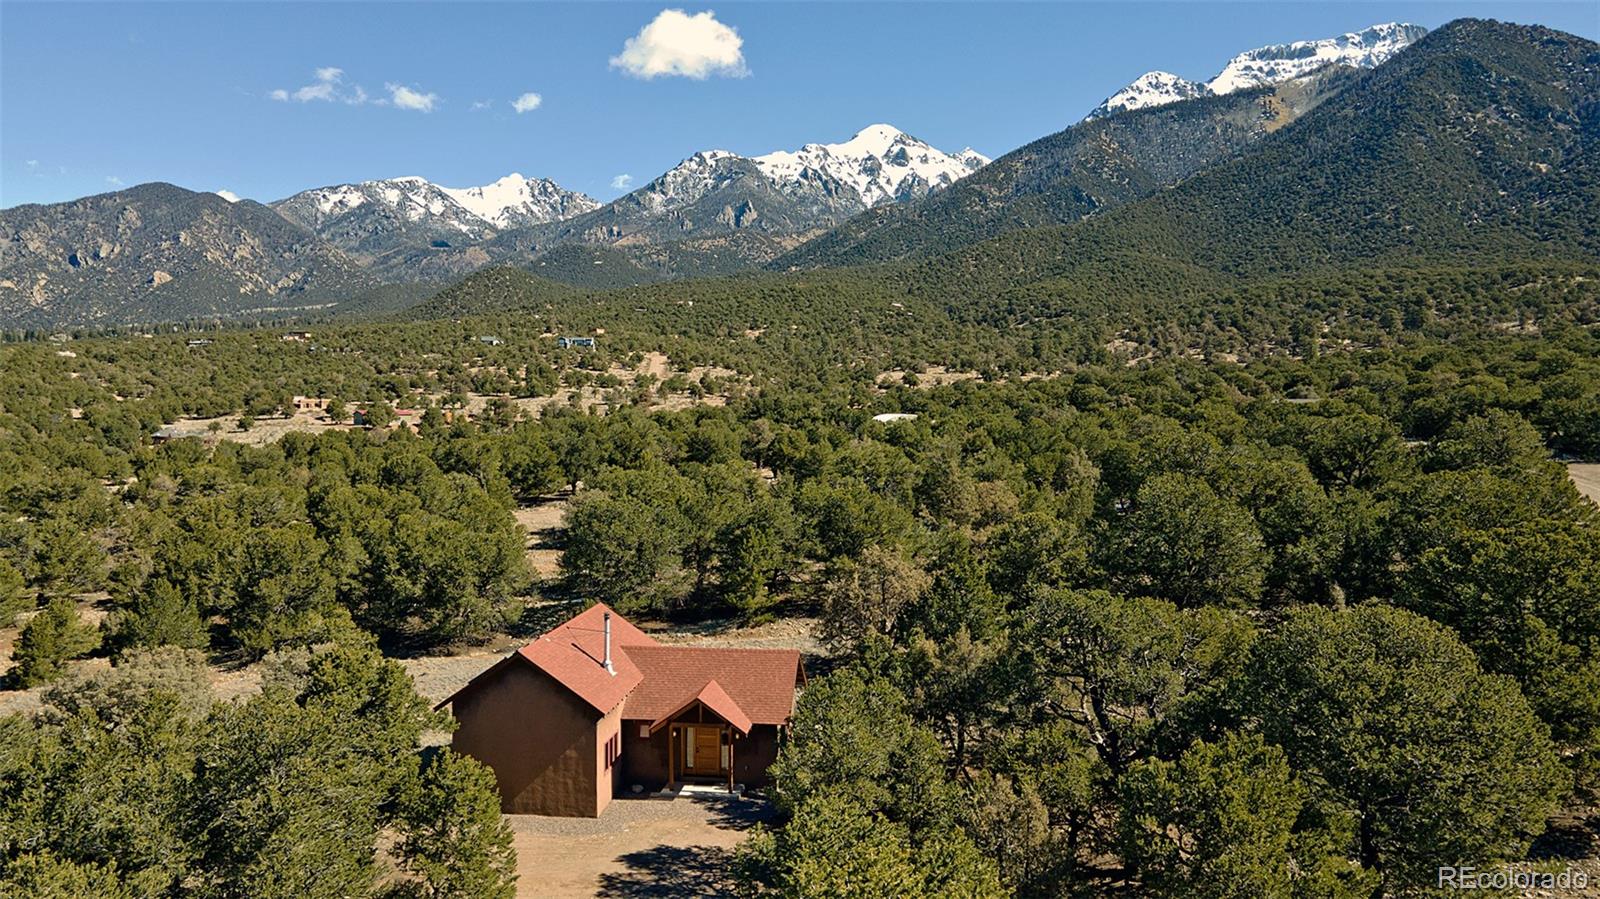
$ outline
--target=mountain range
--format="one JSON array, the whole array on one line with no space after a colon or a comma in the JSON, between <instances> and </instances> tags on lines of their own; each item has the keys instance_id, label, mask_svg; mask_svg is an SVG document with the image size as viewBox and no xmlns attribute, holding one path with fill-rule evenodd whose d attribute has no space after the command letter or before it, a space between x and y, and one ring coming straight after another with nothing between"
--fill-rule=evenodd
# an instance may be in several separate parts
<instances>
[{"instance_id":1,"label":"mountain range","mask_svg":"<svg viewBox=\"0 0 1600 899\"><path fill-rule=\"evenodd\" d=\"M1083 342L1090 352L1126 335L1193 353L1214 335L1218 346L1281 349L1295 331L1347 322L1371 332L1423 328L1436 316L1499 327L1526 314L1535 322L1600 322L1600 114L1600 44L1547 28L1460 19L1441 27L1374 70L1327 66L1310 77L1091 120L997 160L978 173L915 204L875 209L813 242L827 246L883 215L902 223L907 244L865 244L812 270L681 282L641 289L562 293L546 279L510 272L481 272L411 311L418 316L514 313L527 308L606 319L644 316L666 328L680 320L730 320L748 329L768 323L750 310L777 304L786 309L897 309L1015 333L1020 342ZM1048 224L1089 182L1082 160L1135 160L1147 172L1173 179L1172 152L1104 153L1105 146L1167 140L1194 147L1205 130L1191 122L1266 115L1293 99L1297 113L1236 131L1253 136L1163 186L1063 223ZM941 241L948 230L954 246L929 251L916 241ZM972 214L983 227L961 229Z\"/></svg>"},{"instance_id":2,"label":"mountain range","mask_svg":"<svg viewBox=\"0 0 1600 899\"><path fill-rule=\"evenodd\" d=\"M1374 69L1427 33L1427 29L1414 24L1386 23L1336 37L1268 46L1244 52L1230 59L1218 74L1205 82L1194 82L1165 71L1147 72L1105 100L1088 114L1088 118L1098 118L1121 111L1145 108L1206 96L1223 95L1293 80L1333 65Z\"/></svg>"},{"instance_id":3,"label":"mountain range","mask_svg":"<svg viewBox=\"0 0 1600 899\"><path fill-rule=\"evenodd\" d=\"M918 263L903 277L969 316L1011 321L1117 310L1119 315L1155 304L1183 307L1185 315L1242 328L1268 308L1292 306L1316 316L1367 302L1362 293L1329 281L1357 270L1375 284L1427 281L1429 271L1513 271L1473 301L1515 308L1518 293L1577 266L1579 282L1592 281L1600 253L1600 44L1547 28L1465 19L1443 26L1378 68L1363 72L1297 120L1163 191L1072 224L1018 230ZM1412 290L1405 303L1423 303L1424 290Z\"/></svg>"},{"instance_id":4,"label":"mountain range","mask_svg":"<svg viewBox=\"0 0 1600 899\"><path fill-rule=\"evenodd\" d=\"M528 265L562 245L617 246L633 276L648 280L685 273L701 274L762 264L811 235L876 205L916 200L951 184L989 161L970 149L949 155L889 125L875 124L842 142L748 157L723 150L700 151L629 194L605 205L551 182L513 175L482 188L451 189L413 177L333 186L306 191L269 205L348 253L387 281L457 277L494 261Z\"/></svg>"},{"instance_id":5,"label":"mountain range","mask_svg":"<svg viewBox=\"0 0 1600 899\"><path fill-rule=\"evenodd\" d=\"M1333 39L1269 47L1241 54L1204 85L1152 74L1137 81L1153 93L1112 98L1086 120L990 161L970 150L948 154L887 125L871 125L846 141L754 156L701 151L626 196L604 204L545 180L512 175L481 188L447 188L413 177L318 188L266 205L153 184L67 203L0 210L0 327L36 327L396 308L426 292L406 285L441 284L494 265L515 264L546 282L604 290L669 278L888 263L908 285L936 285L973 314L1062 304L1095 284L1109 297L1152 283L1105 273L1133 266L1198 294L1245 279L1378 260L1567 258L1596 250L1596 55L1593 42L1544 29L1462 19L1429 34L1411 25L1382 25ZM440 308L470 310L472 290L461 287Z\"/></svg>"},{"instance_id":6,"label":"mountain range","mask_svg":"<svg viewBox=\"0 0 1600 899\"><path fill-rule=\"evenodd\" d=\"M1297 79L1265 87L1128 111L1121 115L1091 118L1007 154L968 178L918 203L879 207L850 220L775 260L770 267L782 269L889 262L909 257L936 255L1012 230L1068 223L1146 197L1238 152L1267 135L1286 126L1353 80L1356 70L1334 65Z\"/></svg>"}]
</instances>

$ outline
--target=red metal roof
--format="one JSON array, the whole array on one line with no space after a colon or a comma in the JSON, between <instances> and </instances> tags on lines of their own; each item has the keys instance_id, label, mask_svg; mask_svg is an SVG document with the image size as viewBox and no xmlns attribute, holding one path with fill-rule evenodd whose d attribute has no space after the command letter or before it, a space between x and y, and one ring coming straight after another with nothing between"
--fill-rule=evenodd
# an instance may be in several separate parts
<instances>
[{"instance_id":1,"label":"red metal roof","mask_svg":"<svg viewBox=\"0 0 1600 899\"><path fill-rule=\"evenodd\" d=\"M802 682L801 656L797 650L670 646L656 644L631 647L626 651L644 679L629 697L623 714L626 719L654 721L687 707L713 680L752 724L784 724L792 716L796 686ZM738 723L720 710L712 709L731 723Z\"/></svg>"},{"instance_id":2,"label":"red metal roof","mask_svg":"<svg viewBox=\"0 0 1600 899\"><path fill-rule=\"evenodd\" d=\"M443 707L472 686L488 680L507 664L519 658L538 667L604 715L626 699L625 718L652 722L675 714L697 700L746 733L752 724L784 724L792 714L796 686L804 681L800 653L796 650L671 646L662 645L617 614L611 612L613 674L604 668L604 617L610 608L598 603L532 641L481 674L435 707Z\"/></svg>"}]
</instances>

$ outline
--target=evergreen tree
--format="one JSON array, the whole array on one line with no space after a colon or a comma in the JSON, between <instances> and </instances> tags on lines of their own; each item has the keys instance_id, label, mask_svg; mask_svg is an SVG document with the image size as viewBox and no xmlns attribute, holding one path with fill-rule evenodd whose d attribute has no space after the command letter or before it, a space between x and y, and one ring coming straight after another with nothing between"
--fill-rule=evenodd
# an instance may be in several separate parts
<instances>
[{"instance_id":1,"label":"evergreen tree","mask_svg":"<svg viewBox=\"0 0 1600 899\"><path fill-rule=\"evenodd\" d=\"M403 867L418 880L398 887L394 895L410 897L473 897L510 899L515 893L516 859L511 833L500 814L499 792L493 773L477 761L449 750L441 750L424 766L417 780L401 795L397 816L401 836L397 849Z\"/></svg>"},{"instance_id":2,"label":"evergreen tree","mask_svg":"<svg viewBox=\"0 0 1600 899\"><path fill-rule=\"evenodd\" d=\"M65 671L65 662L85 654L100 646L100 634L98 629L81 621L74 601L59 596L53 600L24 627L18 639L13 659L14 667L12 674L15 683L24 688L39 685L59 678Z\"/></svg>"},{"instance_id":3,"label":"evergreen tree","mask_svg":"<svg viewBox=\"0 0 1600 899\"><path fill-rule=\"evenodd\" d=\"M1255 644L1241 683L1245 713L1259 722L1263 737L1282 747L1291 765L1331 791L1325 798L1355 816L1356 860L1394 888L1433 883L1440 858L1467 863L1519 857L1571 782L1551 746L1549 735L1511 679L1483 673L1473 654L1450 630L1411 613L1383 606L1363 606L1345 612L1310 607L1294 613L1279 631Z\"/></svg>"},{"instance_id":4,"label":"evergreen tree","mask_svg":"<svg viewBox=\"0 0 1600 899\"><path fill-rule=\"evenodd\" d=\"M194 600L165 578L153 578L133 594L132 598L108 623L107 643L120 652L132 647L152 647L171 645L191 649L202 649L208 645L209 635Z\"/></svg>"},{"instance_id":5,"label":"evergreen tree","mask_svg":"<svg viewBox=\"0 0 1600 899\"><path fill-rule=\"evenodd\" d=\"M1304 857L1304 850L1322 848L1351 834L1314 834L1302 841L1295 832L1308 800L1307 790L1295 779L1283 752L1255 735L1227 734L1217 743L1198 742L1173 762L1153 758L1136 764L1120 782L1123 855L1147 888L1160 895L1179 895L1201 899L1249 899L1301 895L1361 897L1371 895L1376 878L1339 857ZM1343 867L1346 877L1318 882L1315 877Z\"/></svg>"}]
</instances>

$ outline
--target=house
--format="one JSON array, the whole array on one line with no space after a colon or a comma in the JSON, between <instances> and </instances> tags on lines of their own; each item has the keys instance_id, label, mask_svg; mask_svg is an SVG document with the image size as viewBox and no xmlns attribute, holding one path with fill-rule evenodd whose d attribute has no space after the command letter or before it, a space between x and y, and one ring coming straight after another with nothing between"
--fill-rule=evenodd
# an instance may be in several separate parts
<instances>
[{"instance_id":1,"label":"house","mask_svg":"<svg viewBox=\"0 0 1600 899\"><path fill-rule=\"evenodd\" d=\"M557 347L563 349L585 347L594 347L596 344L596 337L566 336L557 338Z\"/></svg>"},{"instance_id":2,"label":"house","mask_svg":"<svg viewBox=\"0 0 1600 899\"><path fill-rule=\"evenodd\" d=\"M313 335L310 331L291 331L281 335L280 340L284 342L305 342L311 339Z\"/></svg>"},{"instance_id":3,"label":"house","mask_svg":"<svg viewBox=\"0 0 1600 899\"><path fill-rule=\"evenodd\" d=\"M495 772L504 812L581 817L599 816L619 790L655 789L688 782L756 786L764 784L793 711L795 696L805 677L799 651L662 645L602 604L596 604L507 656L437 706L449 706L458 724L452 748L483 762Z\"/></svg>"},{"instance_id":4,"label":"house","mask_svg":"<svg viewBox=\"0 0 1600 899\"><path fill-rule=\"evenodd\" d=\"M475 338L481 343L491 346L499 346L504 342L496 336L489 335L486 335Z\"/></svg>"}]
</instances>

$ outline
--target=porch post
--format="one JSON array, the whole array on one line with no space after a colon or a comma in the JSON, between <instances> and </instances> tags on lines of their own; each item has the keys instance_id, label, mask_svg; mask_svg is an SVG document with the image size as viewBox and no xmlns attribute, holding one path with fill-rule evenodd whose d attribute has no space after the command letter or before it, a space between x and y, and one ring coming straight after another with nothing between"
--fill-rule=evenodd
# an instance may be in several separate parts
<instances>
[{"instance_id":1,"label":"porch post","mask_svg":"<svg viewBox=\"0 0 1600 899\"><path fill-rule=\"evenodd\" d=\"M668 727L669 739L669 755L668 788L675 781L676 771L675 754L675 745L677 741L677 728L669 723Z\"/></svg>"},{"instance_id":2,"label":"porch post","mask_svg":"<svg viewBox=\"0 0 1600 899\"><path fill-rule=\"evenodd\" d=\"M728 735L729 755L728 778L728 790L730 794L734 792L734 753L735 733L732 727L730 725L725 729Z\"/></svg>"}]
</instances>

